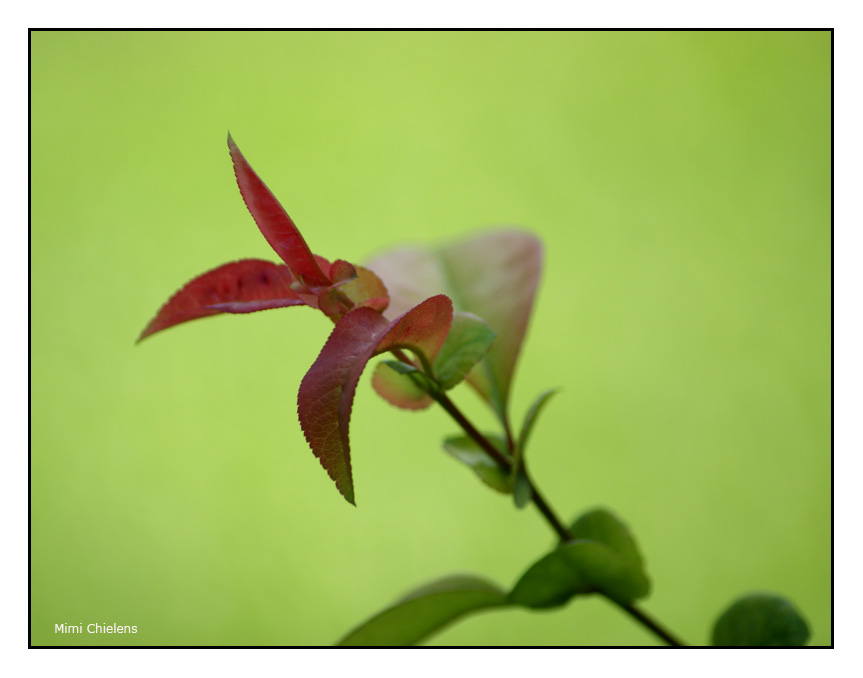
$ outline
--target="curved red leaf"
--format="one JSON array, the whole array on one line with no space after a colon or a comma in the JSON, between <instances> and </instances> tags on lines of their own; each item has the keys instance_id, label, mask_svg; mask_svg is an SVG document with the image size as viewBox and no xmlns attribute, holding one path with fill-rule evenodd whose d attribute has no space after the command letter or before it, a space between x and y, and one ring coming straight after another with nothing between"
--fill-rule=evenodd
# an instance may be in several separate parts
<instances>
[{"instance_id":1,"label":"curved red leaf","mask_svg":"<svg viewBox=\"0 0 863 678\"><path fill-rule=\"evenodd\" d=\"M288 267L263 260L247 259L223 265L193 279L171 297L140 335L139 342L150 335L178 324L199 318L224 313L248 313L267 309L305 304L291 289L292 277Z\"/></svg>"},{"instance_id":2,"label":"curved red leaf","mask_svg":"<svg viewBox=\"0 0 863 678\"><path fill-rule=\"evenodd\" d=\"M347 312L336 325L318 357L302 380L298 396L298 416L306 438L315 454L344 497L351 503L355 504L350 460L349 423L356 386L368 360L375 355L397 348L408 349L417 353L423 361L431 363L446 338L452 318L452 302L444 294L427 299L391 322L371 308L359 307Z\"/></svg>"},{"instance_id":3,"label":"curved red leaf","mask_svg":"<svg viewBox=\"0 0 863 678\"><path fill-rule=\"evenodd\" d=\"M279 256L303 282L316 287L328 286L332 283L322 270L294 223L275 197L251 167L229 133L228 142L238 186L244 201L264 237Z\"/></svg>"}]
</instances>

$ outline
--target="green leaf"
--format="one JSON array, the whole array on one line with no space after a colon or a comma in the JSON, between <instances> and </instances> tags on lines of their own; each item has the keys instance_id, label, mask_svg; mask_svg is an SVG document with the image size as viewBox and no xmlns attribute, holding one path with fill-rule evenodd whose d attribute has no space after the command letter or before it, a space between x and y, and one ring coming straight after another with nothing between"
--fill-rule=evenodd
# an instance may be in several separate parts
<instances>
[{"instance_id":1,"label":"green leaf","mask_svg":"<svg viewBox=\"0 0 863 678\"><path fill-rule=\"evenodd\" d=\"M539 414L551 397L557 393L557 389L548 389L540 394L531 406L526 415L518 440L518 448L523 455L530 434Z\"/></svg>"},{"instance_id":2,"label":"green leaf","mask_svg":"<svg viewBox=\"0 0 863 678\"><path fill-rule=\"evenodd\" d=\"M718 646L777 647L804 646L810 635L808 625L789 600L773 594L756 593L743 596L733 603L717 620L713 629L712 644Z\"/></svg>"},{"instance_id":3,"label":"green leaf","mask_svg":"<svg viewBox=\"0 0 863 678\"><path fill-rule=\"evenodd\" d=\"M533 492L529 481L524 472L520 470L515 476L513 487L513 496L516 507L520 509L525 507L532 500Z\"/></svg>"},{"instance_id":4,"label":"green leaf","mask_svg":"<svg viewBox=\"0 0 863 678\"><path fill-rule=\"evenodd\" d=\"M634 541L625 525L607 510L597 509L585 514L575 521L571 529L575 540L559 546L531 566L517 583L510 595L512 603L534 608L545 608L563 605L575 595L600 592L625 605L649 594L650 584L643 569L643 563Z\"/></svg>"},{"instance_id":5,"label":"green leaf","mask_svg":"<svg viewBox=\"0 0 863 678\"><path fill-rule=\"evenodd\" d=\"M443 390L449 390L463 380L471 370L485 355L495 339L495 334L485 321L470 313L457 311L453 316L450 331L434 362L433 368L437 382Z\"/></svg>"},{"instance_id":6,"label":"green leaf","mask_svg":"<svg viewBox=\"0 0 863 678\"><path fill-rule=\"evenodd\" d=\"M474 576L463 575L448 577L420 588L357 627L336 644L343 646L406 646L418 643L457 619L478 610L507 605L506 594L495 584Z\"/></svg>"},{"instance_id":7,"label":"green leaf","mask_svg":"<svg viewBox=\"0 0 863 678\"><path fill-rule=\"evenodd\" d=\"M386 365L396 372L401 375L416 374L421 373L419 369L414 366L398 360L385 360L381 362Z\"/></svg>"},{"instance_id":8,"label":"green leaf","mask_svg":"<svg viewBox=\"0 0 863 678\"><path fill-rule=\"evenodd\" d=\"M644 564L636 543L627 526L609 510L602 508L597 508L587 512L574 521L570 527L570 531L575 539L586 539L599 542L608 546L633 568L644 573Z\"/></svg>"},{"instance_id":9,"label":"green leaf","mask_svg":"<svg viewBox=\"0 0 863 678\"><path fill-rule=\"evenodd\" d=\"M390 300L387 316L394 317L431 295L443 292L452 299L456 310L470 312L485 320L498 337L487 354L468 375L467 380L490 404L501 420L505 422L509 391L521 345L524 339L540 276L543 255L541 242L530 233L511 229L499 229L447 245L435 251L417 247L402 248L383 255L369 263L369 268L379 275L389 292Z\"/></svg>"},{"instance_id":10,"label":"green leaf","mask_svg":"<svg viewBox=\"0 0 863 678\"><path fill-rule=\"evenodd\" d=\"M532 491L524 469L524 455L528 438L540 411L551 396L558 392L554 389L549 389L540 394L529 409L524 421L521 432L515 446L511 474L513 478L514 487L513 498L517 508L523 508L532 500Z\"/></svg>"},{"instance_id":11,"label":"green leaf","mask_svg":"<svg viewBox=\"0 0 863 678\"><path fill-rule=\"evenodd\" d=\"M443 447L450 454L472 468L479 478L491 488L503 493L510 493L512 489L512 482L510 476L470 437L463 435L450 437L444 440ZM492 434L485 434L486 438L504 455L506 455L506 441L500 436Z\"/></svg>"},{"instance_id":12,"label":"green leaf","mask_svg":"<svg viewBox=\"0 0 863 678\"><path fill-rule=\"evenodd\" d=\"M509 595L509 600L514 604L539 609L556 607L563 605L576 595L591 593L594 589L587 576L577 564L579 554L602 546L592 542L574 542L567 545L567 549L560 547L545 556L531 566L518 581Z\"/></svg>"},{"instance_id":13,"label":"green leaf","mask_svg":"<svg viewBox=\"0 0 863 678\"><path fill-rule=\"evenodd\" d=\"M453 314L450 330L433 363L433 369L436 383L431 383L429 377L416 367L400 361L391 360L382 362L376 367L372 382L377 393L391 404L404 409L417 410L428 407L434 400L428 393L435 389L447 390L458 384L483 357L496 336L483 320L469 313L459 312Z\"/></svg>"},{"instance_id":14,"label":"green leaf","mask_svg":"<svg viewBox=\"0 0 863 678\"><path fill-rule=\"evenodd\" d=\"M563 605L575 595L600 592L617 601L626 604L646 595L649 589L649 584L643 574L635 570L608 546L595 541L577 540L560 546L542 558L529 568L516 584L510 595L510 602L532 608L547 608Z\"/></svg>"}]
</instances>

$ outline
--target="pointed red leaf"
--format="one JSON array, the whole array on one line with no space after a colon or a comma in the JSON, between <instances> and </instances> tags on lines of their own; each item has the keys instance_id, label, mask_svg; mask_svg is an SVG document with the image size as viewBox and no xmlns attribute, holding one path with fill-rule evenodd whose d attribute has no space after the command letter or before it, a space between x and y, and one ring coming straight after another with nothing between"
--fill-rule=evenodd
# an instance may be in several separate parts
<instances>
[{"instance_id":1,"label":"pointed red leaf","mask_svg":"<svg viewBox=\"0 0 863 678\"><path fill-rule=\"evenodd\" d=\"M238 186L247 207L265 238L279 256L302 282L317 287L329 286L332 282L322 270L294 223L279 202L251 167L229 134L228 143Z\"/></svg>"},{"instance_id":2,"label":"pointed red leaf","mask_svg":"<svg viewBox=\"0 0 863 678\"><path fill-rule=\"evenodd\" d=\"M313 451L344 497L351 503L355 503L350 460L349 423L356 386L368 360L375 355L397 348L408 349L418 354L423 362L430 364L446 338L452 318L452 304L448 297L440 295L428 299L389 323L379 312L367 307L355 308L343 316L336 325L318 357L303 379L298 393L298 414L305 436Z\"/></svg>"},{"instance_id":3,"label":"pointed red leaf","mask_svg":"<svg viewBox=\"0 0 863 678\"><path fill-rule=\"evenodd\" d=\"M189 282L171 297L140 335L138 342L157 332L187 321L222 313L248 313L267 309L304 304L291 289L292 277L288 267L263 260L249 259L226 264L201 275Z\"/></svg>"}]
</instances>

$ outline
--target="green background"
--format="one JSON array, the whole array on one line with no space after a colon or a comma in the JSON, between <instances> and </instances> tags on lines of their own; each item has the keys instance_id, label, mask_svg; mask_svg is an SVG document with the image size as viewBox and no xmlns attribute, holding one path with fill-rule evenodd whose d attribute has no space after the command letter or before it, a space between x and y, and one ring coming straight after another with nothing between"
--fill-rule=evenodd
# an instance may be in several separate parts
<instances>
[{"instance_id":1,"label":"green background","mask_svg":"<svg viewBox=\"0 0 863 678\"><path fill-rule=\"evenodd\" d=\"M237 194L225 141L227 129L297 222L314 252L359 261L404 241L440 242L491 224L522 224L537 233L546 245L546 269L515 383L512 411L518 421L536 394L553 385L563 389L544 412L531 440L532 475L566 520L597 504L613 508L639 538L655 588L643 607L690 643L706 643L713 619L740 593L771 590L792 598L812 625L812 644L831 644L831 37L828 32L455 33L36 32L31 34L31 644L324 645L413 587L452 572L479 572L507 587L553 544L554 536L532 507L520 512L440 450L440 438L457 432L442 411L403 412L376 397L365 376L359 387L351 430L358 509L345 503L305 444L296 416L296 390L332 327L324 315L302 308L200 320L134 345L138 333L175 289L202 271L243 256L275 259ZM432 643L457 645L654 644L652 636L602 600L582 599L554 612L505 611L479 614L439 634ZM137 624L135 636L59 636L54 623ZM493 423L472 392L460 386L453 398L483 426Z\"/></svg>"}]
</instances>

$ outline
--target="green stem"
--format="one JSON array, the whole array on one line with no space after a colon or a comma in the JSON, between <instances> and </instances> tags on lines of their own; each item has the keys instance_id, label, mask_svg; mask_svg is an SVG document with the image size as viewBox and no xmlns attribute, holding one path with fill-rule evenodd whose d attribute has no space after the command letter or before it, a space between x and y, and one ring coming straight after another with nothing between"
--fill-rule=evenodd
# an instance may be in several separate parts
<instances>
[{"instance_id":1,"label":"green stem","mask_svg":"<svg viewBox=\"0 0 863 678\"><path fill-rule=\"evenodd\" d=\"M444 392L430 394L450 415L469 436L500 465L502 469L508 473L511 469L511 463L495 447L485 436L476 429ZM624 604L605 596L609 600L617 605L634 619L644 626L670 646L678 647L686 645L642 610L636 607L632 603ZM527 469L523 466L523 470L531 489L533 503L556 533L561 542L571 541L574 537L569 529L564 526L538 489L531 478L527 475Z\"/></svg>"}]
</instances>

